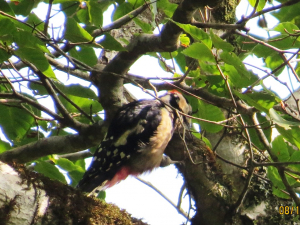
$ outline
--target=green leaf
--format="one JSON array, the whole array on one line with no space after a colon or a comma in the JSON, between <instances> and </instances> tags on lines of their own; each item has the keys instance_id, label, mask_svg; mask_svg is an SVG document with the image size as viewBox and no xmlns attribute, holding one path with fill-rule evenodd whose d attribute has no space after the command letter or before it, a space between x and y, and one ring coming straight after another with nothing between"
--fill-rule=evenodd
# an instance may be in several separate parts
<instances>
[{"instance_id":1,"label":"green leaf","mask_svg":"<svg viewBox=\"0 0 300 225\"><path fill-rule=\"evenodd\" d=\"M204 141L204 142L211 150L213 148L209 140L198 132L194 132L193 135L194 136L199 139L203 141Z\"/></svg>"},{"instance_id":2,"label":"green leaf","mask_svg":"<svg viewBox=\"0 0 300 225\"><path fill-rule=\"evenodd\" d=\"M38 123L38 125L40 128L41 129L44 131L48 131L48 123L46 121L42 121L41 120L37 121Z\"/></svg>"},{"instance_id":3,"label":"green leaf","mask_svg":"<svg viewBox=\"0 0 300 225\"><path fill-rule=\"evenodd\" d=\"M157 1L157 8L163 11L167 17L171 18L173 15L175 11L178 6L177 4L171 3L167 0L159 0L161 1Z\"/></svg>"},{"instance_id":4,"label":"green leaf","mask_svg":"<svg viewBox=\"0 0 300 225\"><path fill-rule=\"evenodd\" d=\"M21 15L25 17L29 15L33 8L36 7L37 2L33 1L24 0L17 3L16 5L14 1L10 1L9 5L16 15Z\"/></svg>"},{"instance_id":5,"label":"green leaf","mask_svg":"<svg viewBox=\"0 0 300 225\"><path fill-rule=\"evenodd\" d=\"M78 106L85 112L88 114L93 113L98 113L98 112L103 110L103 109L100 103L97 101L89 99L68 95L68 98L74 103ZM61 101L69 112L74 112L79 113L79 111L70 103L64 98L61 96L59 96L59 97Z\"/></svg>"},{"instance_id":6,"label":"green leaf","mask_svg":"<svg viewBox=\"0 0 300 225\"><path fill-rule=\"evenodd\" d=\"M229 94L227 90L225 82L222 76L212 76L208 75L206 76L202 76L202 79L205 79L207 82L208 80L207 85L209 89L209 92L220 97L231 97L227 94Z\"/></svg>"},{"instance_id":7,"label":"green leaf","mask_svg":"<svg viewBox=\"0 0 300 225\"><path fill-rule=\"evenodd\" d=\"M90 25L91 24L90 21L90 17L89 15L88 8L86 7L82 8L79 8L79 9L76 14L76 15L78 19L78 21L76 20L77 22L82 23L86 25ZM73 16L72 16L71 17L75 19L77 18Z\"/></svg>"},{"instance_id":8,"label":"green leaf","mask_svg":"<svg viewBox=\"0 0 300 225\"><path fill-rule=\"evenodd\" d=\"M300 151L298 150L299 151L294 151L294 152L291 156L289 161L292 162L299 162L300 160ZM290 168L295 170L296 171L300 172L300 165L298 164L290 164L289 167Z\"/></svg>"},{"instance_id":9,"label":"green leaf","mask_svg":"<svg viewBox=\"0 0 300 225\"><path fill-rule=\"evenodd\" d=\"M265 0L259 0L259 2L256 9L257 11L261 11L264 7L267 1ZM257 0L248 0L249 4L253 7L255 7Z\"/></svg>"},{"instance_id":10,"label":"green leaf","mask_svg":"<svg viewBox=\"0 0 300 225\"><path fill-rule=\"evenodd\" d=\"M44 24L46 24L33 12L32 11L26 19L25 22L29 24L30 24L36 28L34 29L36 29L43 32L44 28Z\"/></svg>"},{"instance_id":11,"label":"green leaf","mask_svg":"<svg viewBox=\"0 0 300 225\"><path fill-rule=\"evenodd\" d=\"M181 52L185 55L196 59L197 59L201 61L207 61L215 64L216 62L215 58L211 51L205 44L201 43L193 43L191 46Z\"/></svg>"},{"instance_id":12,"label":"green leaf","mask_svg":"<svg viewBox=\"0 0 300 225\"><path fill-rule=\"evenodd\" d=\"M220 108L217 107L210 104L208 104L201 100L198 100L198 108L197 117L199 117L199 118L211 121L221 121L225 120L225 117ZM222 130L223 126L218 125L206 122L200 121L197 122L201 125L201 130L205 130L208 132L212 133L216 133Z\"/></svg>"},{"instance_id":13,"label":"green leaf","mask_svg":"<svg viewBox=\"0 0 300 225\"><path fill-rule=\"evenodd\" d=\"M134 9L139 7L143 5L145 2L144 0L128 0L129 3L133 6L134 6Z\"/></svg>"},{"instance_id":14,"label":"green leaf","mask_svg":"<svg viewBox=\"0 0 300 225\"><path fill-rule=\"evenodd\" d=\"M65 86L65 85L56 82L58 88L66 94L75 96L83 98L92 99L98 101L98 98L94 91L87 87L85 87L80 84L73 84Z\"/></svg>"},{"instance_id":15,"label":"green leaf","mask_svg":"<svg viewBox=\"0 0 300 225\"><path fill-rule=\"evenodd\" d=\"M287 131L285 128L284 128L280 126L276 125L276 128L279 133L289 142L294 145L299 149L300 149L300 128L298 126L288 127Z\"/></svg>"},{"instance_id":16,"label":"green leaf","mask_svg":"<svg viewBox=\"0 0 300 225\"><path fill-rule=\"evenodd\" d=\"M43 161L38 161L40 162L36 162L36 164L34 168L35 170L36 171L43 174L44 175L50 178L55 180L59 180L61 182L65 184L67 183L65 177L58 169L58 168L51 164L47 162Z\"/></svg>"},{"instance_id":17,"label":"green leaf","mask_svg":"<svg viewBox=\"0 0 300 225\"><path fill-rule=\"evenodd\" d=\"M266 56L265 62L267 67L271 69L273 72L273 70L278 68L283 62L284 64L284 62L281 56L277 53L274 53L272 54L267 57ZM282 73L285 67L282 67L282 68L276 71L275 75L278 76Z\"/></svg>"},{"instance_id":18,"label":"green leaf","mask_svg":"<svg viewBox=\"0 0 300 225\"><path fill-rule=\"evenodd\" d=\"M268 40L275 47L282 50L288 50L292 48L299 48L300 46L299 37L297 40L296 38L292 36L287 36L286 34L282 35L276 36Z\"/></svg>"},{"instance_id":19,"label":"green leaf","mask_svg":"<svg viewBox=\"0 0 300 225\"><path fill-rule=\"evenodd\" d=\"M205 44L206 44L209 49L213 48L212 47L212 41L210 39L209 35L201 29L189 24L183 24L176 22L172 20L170 20L182 29L187 33L191 35L193 39L198 40L196 41L201 41Z\"/></svg>"},{"instance_id":20,"label":"green leaf","mask_svg":"<svg viewBox=\"0 0 300 225\"><path fill-rule=\"evenodd\" d=\"M293 4L292 6L288 7L282 7L280 10L272 12L272 15L276 17L279 21L283 22L288 21L292 21L294 18L299 16L300 7L300 3L296 3L298 4Z\"/></svg>"},{"instance_id":21,"label":"green leaf","mask_svg":"<svg viewBox=\"0 0 300 225\"><path fill-rule=\"evenodd\" d=\"M74 187L75 187L82 178L84 173L84 171L82 172L78 170L75 170L68 172L69 178L70 176L72 183L71 181L71 186Z\"/></svg>"},{"instance_id":22,"label":"green leaf","mask_svg":"<svg viewBox=\"0 0 300 225\"><path fill-rule=\"evenodd\" d=\"M288 149L285 142L284 141L282 135L278 136L272 141L272 147L271 152L275 155L276 155L278 159L280 162L284 162L289 161L290 157L288 150Z\"/></svg>"},{"instance_id":23,"label":"green leaf","mask_svg":"<svg viewBox=\"0 0 300 225\"><path fill-rule=\"evenodd\" d=\"M137 18L134 18L133 21L141 28L144 33L150 33L148 34L152 33L152 28L151 24L147 23L148 22L143 22L143 21Z\"/></svg>"},{"instance_id":24,"label":"green leaf","mask_svg":"<svg viewBox=\"0 0 300 225\"><path fill-rule=\"evenodd\" d=\"M53 3L53 4L64 3L70 2L71 3L76 3L79 1L77 0L54 0ZM49 3L49 0L46 0L47 3Z\"/></svg>"},{"instance_id":25,"label":"green leaf","mask_svg":"<svg viewBox=\"0 0 300 225\"><path fill-rule=\"evenodd\" d=\"M45 57L44 54L41 50L34 48L23 47L13 52L23 60L27 61L33 64L47 77L56 79L56 77L48 61Z\"/></svg>"},{"instance_id":26,"label":"green leaf","mask_svg":"<svg viewBox=\"0 0 300 225\"><path fill-rule=\"evenodd\" d=\"M17 31L17 29L14 23L9 19L0 16L0 41L2 42L6 42L7 45L9 45L13 43L13 37L14 35Z\"/></svg>"},{"instance_id":27,"label":"green leaf","mask_svg":"<svg viewBox=\"0 0 300 225\"><path fill-rule=\"evenodd\" d=\"M1 63L8 60L11 56L8 52L1 48L0 49L0 63Z\"/></svg>"},{"instance_id":28,"label":"green leaf","mask_svg":"<svg viewBox=\"0 0 300 225\"><path fill-rule=\"evenodd\" d=\"M93 40L93 37L83 28L72 18L67 18L66 23L66 25L65 38L70 41L75 43L78 42L88 42Z\"/></svg>"},{"instance_id":29,"label":"green leaf","mask_svg":"<svg viewBox=\"0 0 300 225\"><path fill-rule=\"evenodd\" d=\"M190 45L190 38L185 34L181 34L180 37L180 41L181 45L182 45L186 47Z\"/></svg>"},{"instance_id":30,"label":"green leaf","mask_svg":"<svg viewBox=\"0 0 300 225\"><path fill-rule=\"evenodd\" d=\"M221 39L220 37L213 33L212 29L211 28L210 33L211 39L213 44L215 48L220 49L222 49L224 51L230 52L234 50L234 47L229 43Z\"/></svg>"},{"instance_id":31,"label":"green leaf","mask_svg":"<svg viewBox=\"0 0 300 225\"><path fill-rule=\"evenodd\" d=\"M97 64L97 57L93 48L89 47L81 46L80 47L71 49L69 52L69 54L73 57L86 64L92 67Z\"/></svg>"},{"instance_id":32,"label":"green leaf","mask_svg":"<svg viewBox=\"0 0 300 225\"><path fill-rule=\"evenodd\" d=\"M118 51L126 51L126 49L114 38L109 34L106 34L102 36L104 37L103 40L99 43L106 49Z\"/></svg>"},{"instance_id":33,"label":"green leaf","mask_svg":"<svg viewBox=\"0 0 300 225\"><path fill-rule=\"evenodd\" d=\"M230 83L234 85L237 88L241 88L246 87L250 85L257 80L257 78L256 76L252 76L250 75L252 79L251 79L248 77L243 76L243 74L239 73L234 66L226 64L223 66L221 66L223 72L225 76L228 76ZM218 73L220 73L219 70Z\"/></svg>"},{"instance_id":34,"label":"green leaf","mask_svg":"<svg viewBox=\"0 0 300 225\"><path fill-rule=\"evenodd\" d=\"M39 117L41 117L41 110L40 110L33 106L27 103L23 103L22 106L24 107L30 112L35 115ZM22 93L23 95L24 96L34 101L36 101L36 97L35 99L33 96L26 93Z\"/></svg>"},{"instance_id":35,"label":"green leaf","mask_svg":"<svg viewBox=\"0 0 300 225\"><path fill-rule=\"evenodd\" d=\"M114 12L113 17L113 21L114 21L129 13L133 10L133 6L129 3L127 2L123 2L125 3L120 4L116 9Z\"/></svg>"},{"instance_id":36,"label":"green leaf","mask_svg":"<svg viewBox=\"0 0 300 225\"><path fill-rule=\"evenodd\" d=\"M0 0L0 11L4 12L14 17L15 15L12 9L8 3L4 0Z\"/></svg>"},{"instance_id":37,"label":"green leaf","mask_svg":"<svg viewBox=\"0 0 300 225\"><path fill-rule=\"evenodd\" d=\"M1 140L0 141L0 154L10 149L11 149L11 148L10 144Z\"/></svg>"},{"instance_id":38,"label":"green leaf","mask_svg":"<svg viewBox=\"0 0 300 225\"><path fill-rule=\"evenodd\" d=\"M252 51L258 58L265 58L267 57L275 52L274 50L263 45L259 45L259 44L255 46Z\"/></svg>"},{"instance_id":39,"label":"green leaf","mask_svg":"<svg viewBox=\"0 0 300 225\"><path fill-rule=\"evenodd\" d=\"M89 1L87 2L88 8L90 21L89 22L98 27L102 26L103 22L103 16L102 7L99 1Z\"/></svg>"},{"instance_id":40,"label":"green leaf","mask_svg":"<svg viewBox=\"0 0 300 225\"><path fill-rule=\"evenodd\" d=\"M178 52L176 51L172 52L161 52L160 54L163 58L167 60L170 59L171 59L177 56Z\"/></svg>"},{"instance_id":41,"label":"green leaf","mask_svg":"<svg viewBox=\"0 0 300 225\"><path fill-rule=\"evenodd\" d=\"M206 87L207 85L207 80L202 78L206 78L205 76L201 76L200 73L200 69L198 68L195 70L191 70L188 75L189 77L193 77L193 79L189 81L189 80L186 81L188 85L188 83L188 82L192 82L189 85L193 85L192 84L197 86L197 88Z\"/></svg>"},{"instance_id":42,"label":"green leaf","mask_svg":"<svg viewBox=\"0 0 300 225\"><path fill-rule=\"evenodd\" d=\"M291 197L280 190L285 190L285 187L281 179L281 178L278 173L277 168L273 167L274 166L269 166L267 169L267 174L268 178L272 181L273 185L272 187L273 193L273 194L281 198L287 199L291 199L289 198Z\"/></svg>"},{"instance_id":43,"label":"green leaf","mask_svg":"<svg viewBox=\"0 0 300 225\"><path fill-rule=\"evenodd\" d=\"M262 130L264 133L268 141L271 142L271 123L266 117L261 115L258 112L257 114L257 118L260 124L261 124ZM252 143L256 146L261 150L265 149L265 147L263 143L262 144L261 139L258 135L255 129L248 129ZM247 115L242 115L242 117L246 123L248 125L252 126L254 125L251 118Z\"/></svg>"},{"instance_id":44,"label":"green leaf","mask_svg":"<svg viewBox=\"0 0 300 225\"><path fill-rule=\"evenodd\" d=\"M181 46L177 51L178 53L176 57L175 55L175 60L180 69L182 73L185 73L186 62L186 58L182 53L183 48Z\"/></svg>"},{"instance_id":45,"label":"green leaf","mask_svg":"<svg viewBox=\"0 0 300 225\"><path fill-rule=\"evenodd\" d=\"M223 52L220 54L220 58L226 63L235 67L236 70L240 73L241 73L241 76L246 77L244 78L250 79L251 77L247 69L243 63L238 56L237 56L232 52Z\"/></svg>"},{"instance_id":46,"label":"green leaf","mask_svg":"<svg viewBox=\"0 0 300 225\"><path fill-rule=\"evenodd\" d=\"M289 36L288 32L289 33L295 33L295 30L299 30L298 25L297 27L294 23L288 22L282 22L284 23L280 23L272 29L275 31L277 31L284 35Z\"/></svg>"},{"instance_id":47,"label":"green leaf","mask_svg":"<svg viewBox=\"0 0 300 225\"><path fill-rule=\"evenodd\" d=\"M86 171L81 167L79 166L74 164L73 162L68 159L64 158L60 158L56 160L54 160L54 161L56 165L57 165L64 170L68 171L69 172L74 171L78 171L83 173Z\"/></svg>"},{"instance_id":48,"label":"green leaf","mask_svg":"<svg viewBox=\"0 0 300 225\"><path fill-rule=\"evenodd\" d=\"M296 122L288 121L284 119L278 114L277 115L276 111L272 108L269 109L269 114L274 123L275 123L280 126L287 130L287 129L291 129L292 126L300 126L300 123L298 122Z\"/></svg>"},{"instance_id":49,"label":"green leaf","mask_svg":"<svg viewBox=\"0 0 300 225\"><path fill-rule=\"evenodd\" d=\"M8 139L11 140L18 142L27 132L30 128L34 121L33 117L27 112L23 109L22 109L15 107L10 107L0 104L0 110L1 114L0 119L0 125L2 128L3 132Z\"/></svg>"},{"instance_id":50,"label":"green leaf","mask_svg":"<svg viewBox=\"0 0 300 225\"><path fill-rule=\"evenodd\" d=\"M215 64L213 65L209 63L201 61L199 62L201 73L202 74L204 74L209 76L213 75L217 75L217 76L222 78L220 79L224 79L220 76L220 72Z\"/></svg>"},{"instance_id":51,"label":"green leaf","mask_svg":"<svg viewBox=\"0 0 300 225\"><path fill-rule=\"evenodd\" d=\"M244 93L240 93L240 92L234 90L234 94L235 94L240 98L246 102L251 106L253 106L257 109L264 112L268 113L269 109L271 110L272 108L277 102L275 97L270 95L270 94L263 92Z\"/></svg>"},{"instance_id":52,"label":"green leaf","mask_svg":"<svg viewBox=\"0 0 300 225\"><path fill-rule=\"evenodd\" d=\"M47 95L49 94L44 86L40 84L31 82L27 84L29 89L31 89L32 90L34 95Z\"/></svg>"},{"instance_id":53,"label":"green leaf","mask_svg":"<svg viewBox=\"0 0 300 225\"><path fill-rule=\"evenodd\" d=\"M78 159L80 160L76 160L75 164L74 162L75 165L81 167L85 172L85 159Z\"/></svg>"},{"instance_id":54,"label":"green leaf","mask_svg":"<svg viewBox=\"0 0 300 225\"><path fill-rule=\"evenodd\" d=\"M97 197L98 199L105 200L106 196L106 192L104 191L100 191Z\"/></svg>"},{"instance_id":55,"label":"green leaf","mask_svg":"<svg viewBox=\"0 0 300 225\"><path fill-rule=\"evenodd\" d=\"M18 31L14 33L14 40L20 48L26 47L27 48L35 48L38 50L40 50L46 53L50 53L50 52L42 41L38 38L31 33L33 32L19 30Z\"/></svg>"},{"instance_id":56,"label":"green leaf","mask_svg":"<svg viewBox=\"0 0 300 225\"><path fill-rule=\"evenodd\" d=\"M83 98L93 99L94 100L98 100L98 98L94 91L93 91L88 87L83 86L80 84L76 84L66 85L66 86L58 81L54 81L54 83L57 87L60 90L66 94L75 96ZM34 90L34 94L43 95L48 95L48 93L44 86L36 83L29 83L28 86L31 90Z\"/></svg>"},{"instance_id":57,"label":"green leaf","mask_svg":"<svg viewBox=\"0 0 300 225\"><path fill-rule=\"evenodd\" d=\"M64 13L66 17L73 17L77 12L81 10L80 6L80 2L78 1L74 2L64 2L60 4L60 10Z\"/></svg>"}]
</instances>

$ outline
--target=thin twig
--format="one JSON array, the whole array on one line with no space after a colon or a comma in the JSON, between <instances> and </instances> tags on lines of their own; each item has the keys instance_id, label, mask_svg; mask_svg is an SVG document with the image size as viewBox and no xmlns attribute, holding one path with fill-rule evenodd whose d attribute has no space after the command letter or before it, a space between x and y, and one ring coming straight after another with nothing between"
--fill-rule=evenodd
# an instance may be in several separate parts
<instances>
[{"instance_id":1,"label":"thin twig","mask_svg":"<svg viewBox=\"0 0 300 225\"><path fill-rule=\"evenodd\" d=\"M194 22L192 22L191 25L193 25L199 28L210 28L214 29L229 30L236 30L234 29L242 30L246 32L247 32L250 30L247 28L242 24L229 24L213 23Z\"/></svg>"},{"instance_id":2,"label":"thin twig","mask_svg":"<svg viewBox=\"0 0 300 225\"><path fill-rule=\"evenodd\" d=\"M193 159L190 151L185 140L185 127L183 123L182 118L179 114L179 112L180 111L176 110L175 111L178 117L181 124L181 126L183 130L183 134L182 136L180 132L178 132L178 133L180 137L184 144L185 148L185 149L187 152L191 162L195 165L201 164L203 162L194 162L194 160Z\"/></svg>"},{"instance_id":3,"label":"thin twig","mask_svg":"<svg viewBox=\"0 0 300 225\"><path fill-rule=\"evenodd\" d=\"M235 29L235 33L241 36L249 39L255 42L256 43L260 44L273 50L279 53L283 53L286 52L273 46L269 44L264 41L259 40L249 35L243 33L236 30Z\"/></svg>"},{"instance_id":4,"label":"thin twig","mask_svg":"<svg viewBox=\"0 0 300 225\"><path fill-rule=\"evenodd\" d=\"M47 77L39 70L38 70L35 66L28 62L25 62L34 73L38 76L49 94L54 102L55 105L60 112L64 117L63 119L59 120L59 121L69 125L69 126L78 131L79 131L83 128L82 124L78 121L72 118L72 117L62 103L56 94L51 83Z\"/></svg>"},{"instance_id":5,"label":"thin twig","mask_svg":"<svg viewBox=\"0 0 300 225\"><path fill-rule=\"evenodd\" d=\"M14 93L0 93L0 97L11 98L16 98L21 100L44 112L56 120L61 121L65 119L54 112L45 107L37 102L17 92Z\"/></svg>"},{"instance_id":6,"label":"thin twig","mask_svg":"<svg viewBox=\"0 0 300 225\"><path fill-rule=\"evenodd\" d=\"M276 167L288 165L299 165L300 163L300 161L296 161L280 162L255 162L254 160L253 164L255 167L270 166L274 166Z\"/></svg>"},{"instance_id":7,"label":"thin twig","mask_svg":"<svg viewBox=\"0 0 300 225\"><path fill-rule=\"evenodd\" d=\"M238 167L238 168L247 170L250 168L248 167L242 166L228 160L224 158L218 154L216 152L216 157L225 162L234 166Z\"/></svg>"},{"instance_id":8,"label":"thin twig","mask_svg":"<svg viewBox=\"0 0 300 225\"><path fill-rule=\"evenodd\" d=\"M282 165L278 164L276 165L278 165L277 169L279 174L286 189L291 197L299 208L300 205L300 201L297 195L293 189L288 182L285 175L285 169ZM256 130L257 132L264 145L272 159L274 161L278 163L286 163L284 162L277 162L278 160L277 156L272 152L272 147L265 136L262 130L257 125ZM254 124L259 124L256 117L256 115L254 112L252 119ZM252 164L254 165L258 164L253 161ZM258 163L261 164L267 164L265 163ZM269 165L271 164L269 163L268 163ZM286 162L289 163L291 162Z\"/></svg>"},{"instance_id":9,"label":"thin twig","mask_svg":"<svg viewBox=\"0 0 300 225\"><path fill-rule=\"evenodd\" d=\"M221 75L225 82L230 95L236 109L237 109L237 105L231 89L230 86L230 85L227 78L224 74L218 63L216 65ZM216 61L217 63L217 58Z\"/></svg>"},{"instance_id":10,"label":"thin twig","mask_svg":"<svg viewBox=\"0 0 300 225\"><path fill-rule=\"evenodd\" d=\"M278 167L277 169L280 176L284 185L286 188L286 189L291 197L299 208L300 205L300 201L299 198L293 189L290 185L286 177L285 172L283 167Z\"/></svg>"},{"instance_id":11,"label":"thin twig","mask_svg":"<svg viewBox=\"0 0 300 225\"><path fill-rule=\"evenodd\" d=\"M37 116L26 107L21 103L21 108L22 108L30 114L34 119L42 121L50 121L48 122L53 121L53 119L49 119L40 117Z\"/></svg>"},{"instance_id":12,"label":"thin twig","mask_svg":"<svg viewBox=\"0 0 300 225\"><path fill-rule=\"evenodd\" d=\"M175 208L178 212L179 213L187 219L189 220L188 214L184 212L181 208L177 208L176 204L174 203L158 189L153 185L150 182L146 181L139 177L137 177L135 178L144 184L151 188L155 191L167 201Z\"/></svg>"},{"instance_id":13,"label":"thin twig","mask_svg":"<svg viewBox=\"0 0 300 225\"><path fill-rule=\"evenodd\" d=\"M45 22L44 27L44 32L43 30L44 35L47 35L47 32L49 24L51 13L53 0L49 0L48 9Z\"/></svg>"},{"instance_id":14,"label":"thin twig","mask_svg":"<svg viewBox=\"0 0 300 225\"><path fill-rule=\"evenodd\" d=\"M185 190L186 186L185 181L181 187L178 198L177 208L181 208L181 204L184 190Z\"/></svg>"},{"instance_id":15,"label":"thin twig","mask_svg":"<svg viewBox=\"0 0 300 225\"><path fill-rule=\"evenodd\" d=\"M89 115L84 111L76 104L66 95L50 80L49 80L55 90L64 98L73 106L82 114L88 118L93 124L94 122L94 121L92 117L92 116Z\"/></svg>"},{"instance_id":16,"label":"thin twig","mask_svg":"<svg viewBox=\"0 0 300 225\"><path fill-rule=\"evenodd\" d=\"M239 198L233 206L232 208L234 209L234 210L236 214L239 210L242 204L243 203L249 189L250 184L253 176L254 168L250 168L248 171L248 174L247 178L246 183L240 195L239 194Z\"/></svg>"}]
</instances>

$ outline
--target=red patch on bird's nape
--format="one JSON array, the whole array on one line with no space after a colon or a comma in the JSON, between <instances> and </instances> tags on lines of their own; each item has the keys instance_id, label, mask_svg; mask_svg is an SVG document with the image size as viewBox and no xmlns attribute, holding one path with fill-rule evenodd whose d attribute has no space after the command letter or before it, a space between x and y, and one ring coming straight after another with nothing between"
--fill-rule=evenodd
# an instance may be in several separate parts
<instances>
[{"instance_id":1,"label":"red patch on bird's nape","mask_svg":"<svg viewBox=\"0 0 300 225\"><path fill-rule=\"evenodd\" d=\"M179 94L177 93L181 94L179 91L174 89L175 90L171 90L167 92L170 93Z\"/></svg>"}]
</instances>

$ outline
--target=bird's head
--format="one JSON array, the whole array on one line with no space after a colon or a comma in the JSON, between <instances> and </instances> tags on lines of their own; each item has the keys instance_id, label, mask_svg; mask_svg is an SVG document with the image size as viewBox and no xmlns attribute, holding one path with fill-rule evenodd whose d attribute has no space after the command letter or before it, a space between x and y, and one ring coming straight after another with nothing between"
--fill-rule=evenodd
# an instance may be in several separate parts
<instances>
[{"instance_id":1,"label":"bird's head","mask_svg":"<svg viewBox=\"0 0 300 225\"><path fill-rule=\"evenodd\" d=\"M171 90L173 91L168 91L167 94L159 98L163 101L181 112L185 114L190 115L192 114L192 108L188 101L180 92L176 90ZM185 116L183 116L183 119L186 125L190 124L190 119Z\"/></svg>"}]
</instances>

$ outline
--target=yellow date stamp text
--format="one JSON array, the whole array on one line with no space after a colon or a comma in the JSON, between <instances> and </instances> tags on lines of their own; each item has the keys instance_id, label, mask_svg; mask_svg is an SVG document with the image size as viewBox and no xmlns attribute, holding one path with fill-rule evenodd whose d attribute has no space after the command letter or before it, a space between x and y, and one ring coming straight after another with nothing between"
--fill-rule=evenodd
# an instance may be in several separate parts
<instances>
[{"instance_id":1,"label":"yellow date stamp text","mask_svg":"<svg viewBox=\"0 0 300 225\"><path fill-rule=\"evenodd\" d=\"M279 209L279 214L284 215L290 215L294 214L295 215L299 215L299 207L297 206L279 206L278 211Z\"/></svg>"}]
</instances>

